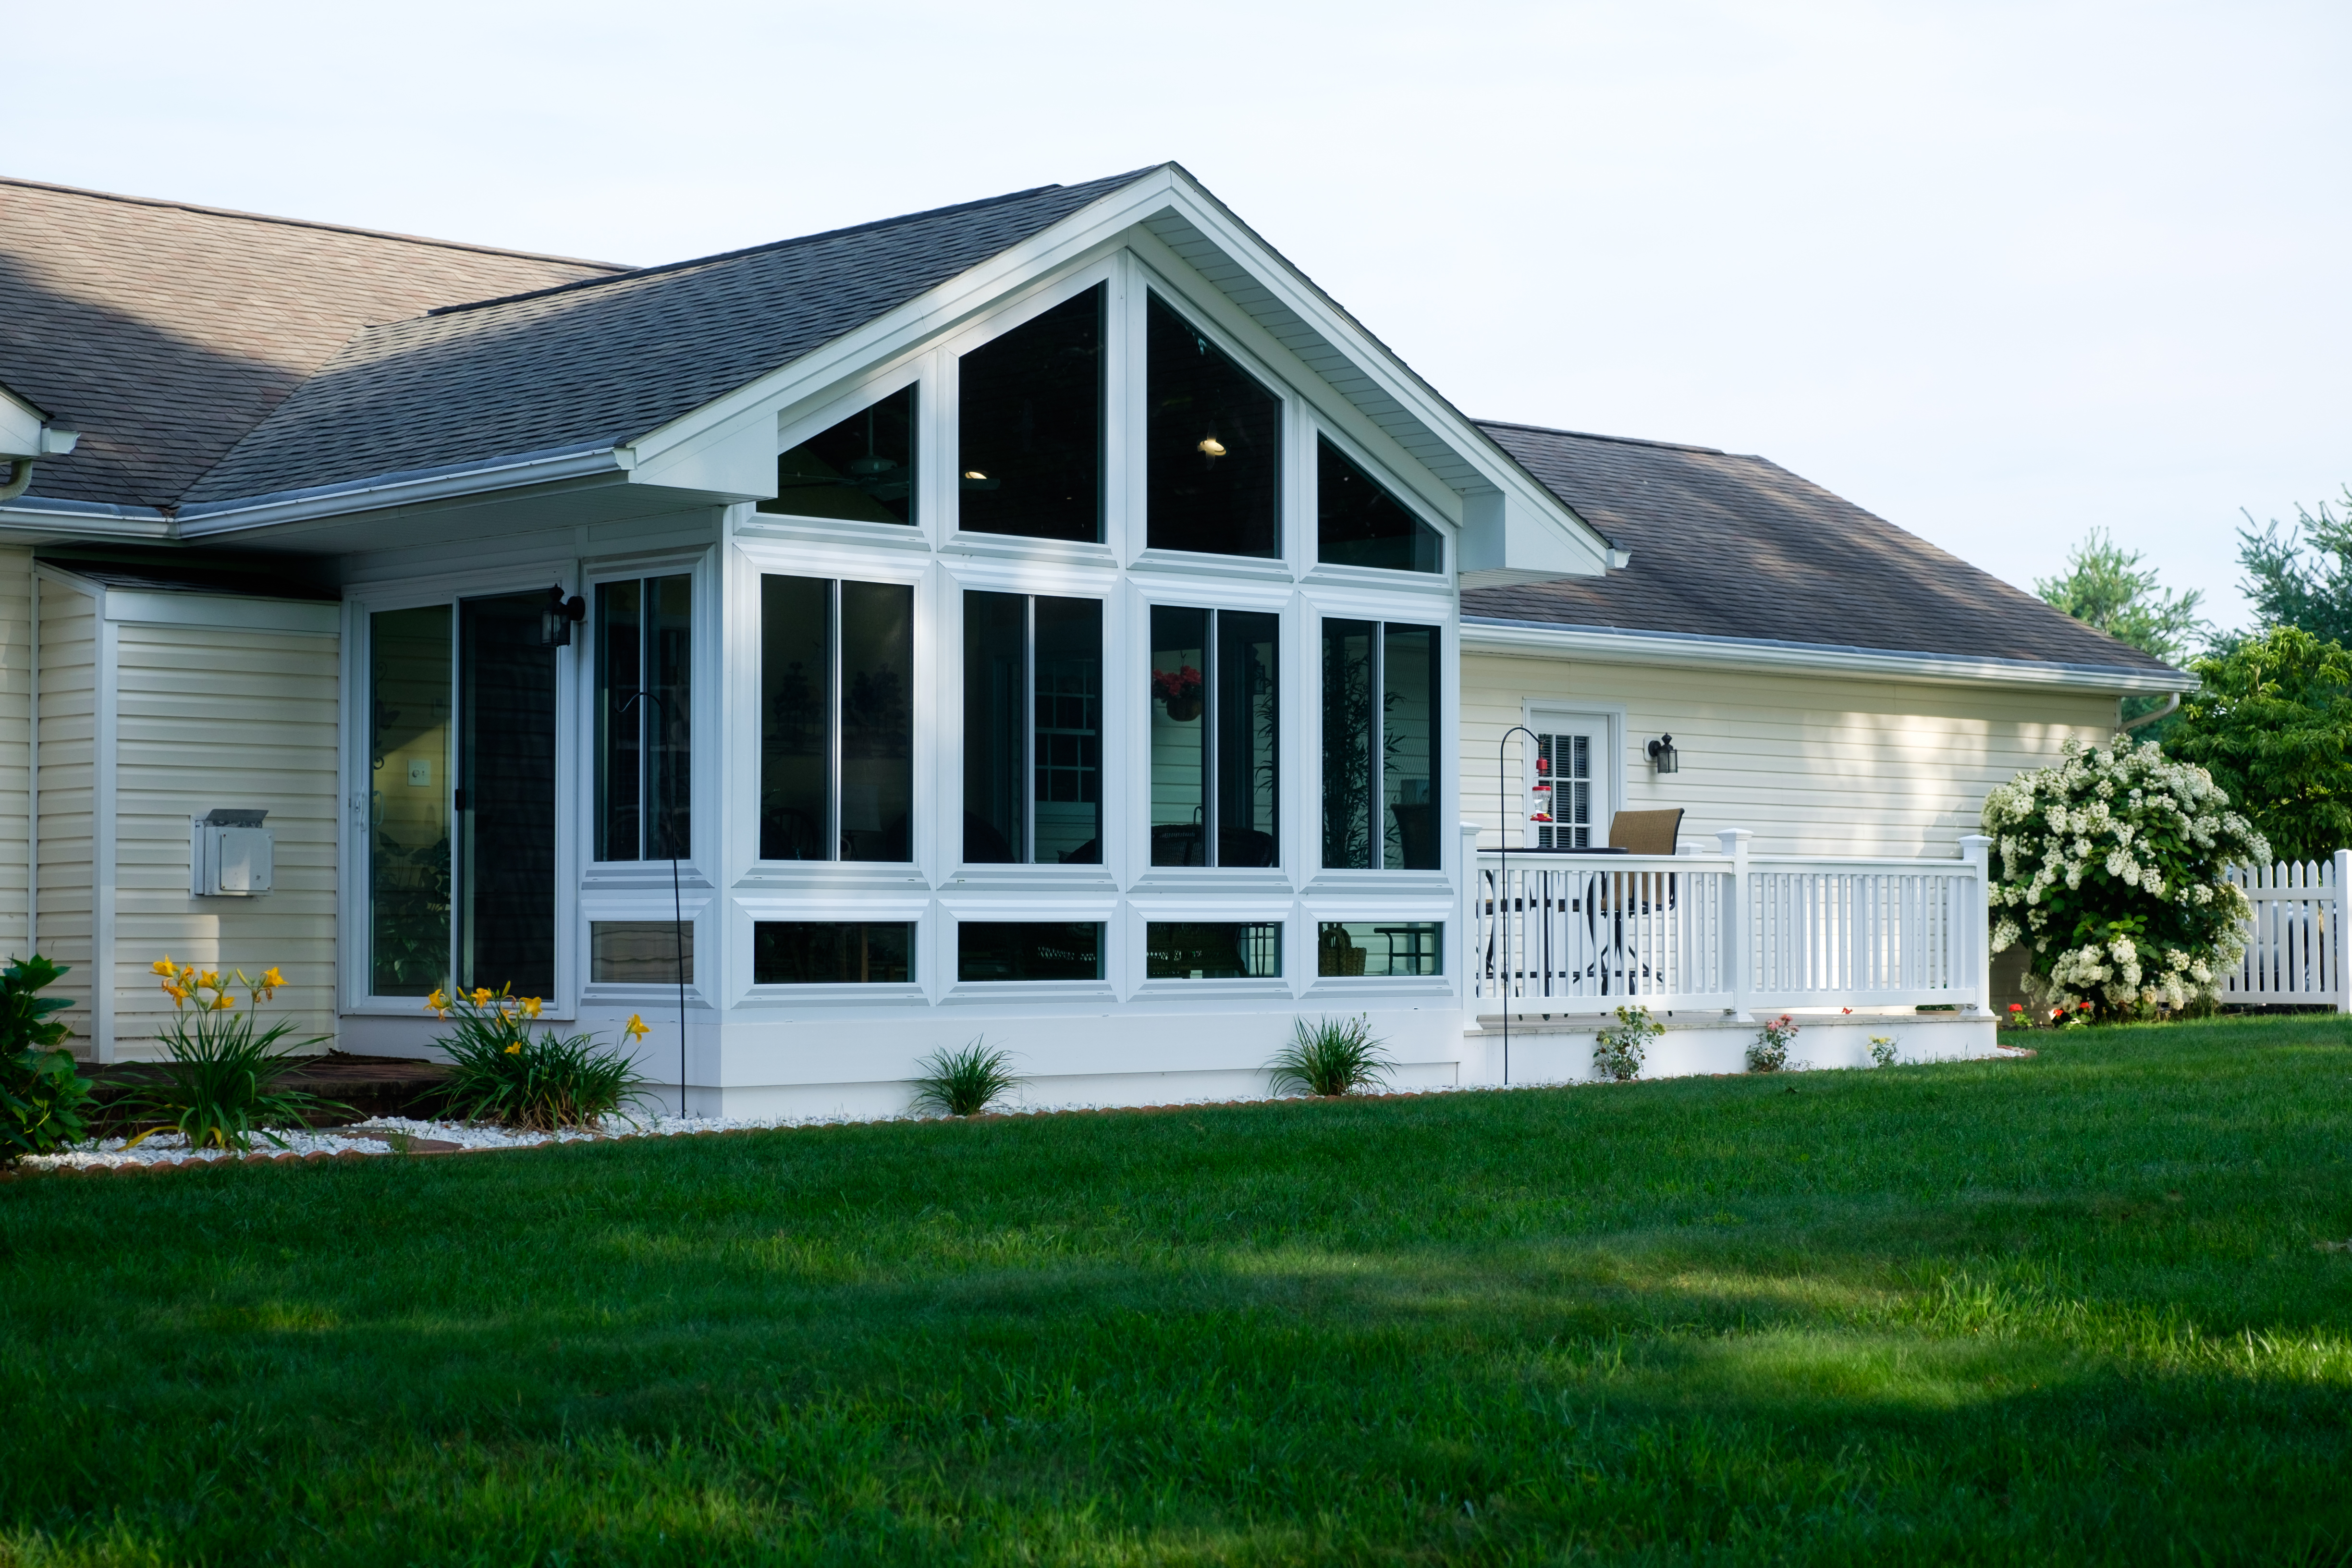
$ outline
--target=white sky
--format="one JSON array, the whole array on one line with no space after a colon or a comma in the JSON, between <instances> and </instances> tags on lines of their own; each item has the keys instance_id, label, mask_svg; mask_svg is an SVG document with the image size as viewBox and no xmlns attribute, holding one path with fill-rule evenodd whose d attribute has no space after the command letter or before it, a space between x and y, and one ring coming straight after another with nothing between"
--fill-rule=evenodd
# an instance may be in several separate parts
<instances>
[{"instance_id":1,"label":"white sky","mask_svg":"<svg viewBox=\"0 0 2352 1568\"><path fill-rule=\"evenodd\" d=\"M2103 526L2238 620L2234 525L2337 496L2352 461L2352 5L2231 4L1457 4L842 5L636 4L132 5L86 2L14 14L0 62L0 167L24 177L601 258L655 262L1176 158L1469 414L1759 451L2018 584L2053 572L2086 528Z\"/></svg>"}]
</instances>

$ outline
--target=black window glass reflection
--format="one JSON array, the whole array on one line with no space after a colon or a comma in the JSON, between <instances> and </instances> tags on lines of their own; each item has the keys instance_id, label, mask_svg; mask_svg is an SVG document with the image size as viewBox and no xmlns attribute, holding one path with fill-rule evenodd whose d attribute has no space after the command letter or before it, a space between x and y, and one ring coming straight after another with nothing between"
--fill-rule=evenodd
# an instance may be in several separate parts
<instances>
[{"instance_id":1,"label":"black window glass reflection","mask_svg":"<svg viewBox=\"0 0 2352 1568\"><path fill-rule=\"evenodd\" d=\"M465 988L512 986L515 995L548 996L553 993L556 871L556 651L541 641L540 622L548 598L541 592L461 601L459 608L458 723L460 731L457 867L459 886L457 980Z\"/></svg>"},{"instance_id":2,"label":"black window glass reflection","mask_svg":"<svg viewBox=\"0 0 2352 1568\"><path fill-rule=\"evenodd\" d=\"M618 861L662 858L690 854L690 749L691 577L681 575L598 584L596 593L597 725L595 858Z\"/></svg>"},{"instance_id":3,"label":"black window glass reflection","mask_svg":"<svg viewBox=\"0 0 2352 1568\"><path fill-rule=\"evenodd\" d=\"M917 388L912 384L779 455L776 499L758 502L760 511L801 516L905 524L916 522L916 432Z\"/></svg>"},{"instance_id":4,"label":"black window glass reflection","mask_svg":"<svg viewBox=\"0 0 2352 1568\"><path fill-rule=\"evenodd\" d=\"M1160 605L1151 610L1151 666L1150 676L1151 864L1157 866L1272 867L1278 864L1276 698L1279 619L1276 615Z\"/></svg>"},{"instance_id":5,"label":"black window glass reflection","mask_svg":"<svg viewBox=\"0 0 2352 1568\"><path fill-rule=\"evenodd\" d=\"M974 592L965 594L964 859L970 863L1100 863L1102 731L1102 605L1097 601Z\"/></svg>"},{"instance_id":6,"label":"black window glass reflection","mask_svg":"<svg viewBox=\"0 0 2352 1568\"><path fill-rule=\"evenodd\" d=\"M761 579L761 858L902 862L910 859L913 795L913 588L908 585L768 575Z\"/></svg>"},{"instance_id":7,"label":"black window glass reflection","mask_svg":"<svg viewBox=\"0 0 2352 1568\"><path fill-rule=\"evenodd\" d=\"M1326 977L1410 977L1440 975L1443 972L1443 922L1399 921L1384 922L1321 922L1318 931L1318 974Z\"/></svg>"},{"instance_id":8,"label":"black window glass reflection","mask_svg":"<svg viewBox=\"0 0 2352 1568\"><path fill-rule=\"evenodd\" d=\"M1147 305L1147 539L1152 548L1267 557L1280 554L1281 401L1156 296Z\"/></svg>"},{"instance_id":9,"label":"black window glass reflection","mask_svg":"<svg viewBox=\"0 0 2352 1568\"><path fill-rule=\"evenodd\" d=\"M753 983L759 984L904 984L913 978L912 955L915 925L906 922L832 922L757 921L753 928Z\"/></svg>"},{"instance_id":10,"label":"black window glass reflection","mask_svg":"<svg viewBox=\"0 0 2352 1568\"><path fill-rule=\"evenodd\" d=\"M1323 866L1344 868L1433 869L1439 868L1440 642L1436 627L1330 619L1322 624L1323 784Z\"/></svg>"},{"instance_id":11,"label":"black window glass reflection","mask_svg":"<svg viewBox=\"0 0 2352 1568\"><path fill-rule=\"evenodd\" d=\"M1381 485L1327 440L1318 437L1318 556L1322 563L1435 574L1443 569L1441 539L1437 531L1400 503Z\"/></svg>"},{"instance_id":12,"label":"black window glass reflection","mask_svg":"<svg viewBox=\"0 0 2352 1568\"><path fill-rule=\"evenodd\" d=\"M1087 542L1101 538L1103 458L1103 343L1107 286L1099 285L960 357L958 390L960 528L966 531Z\"/></svg>"},{"instance_id":13,"label":"black window glass reflection","mask_svg":"<svg viewBox=\"0 0 2352 1568\"><path fill-rule=\"evenodd\" d=\"M1374 721L1376 623L1327 618L1322 624L1323 865L1330 868L1371 868L1375 866L1371 808L1376 729Z\"/></svg>"},{"instance_id":14,"label":"black window glass reflection","mask_svg":"<svg viewBox=\"0 0 2352 1568\"><path fill-rule=\"evenodd\" d=\"M1151 922L1146 928L1146 979L1279 978L1281 972L1281 925L1277 923L1239 923Z\"/></svg>"},{"instance_id":15,"label":"black window glass reflection","mask_svg":"<svg viewBox=\"0 0 2352 1568\"><path fill-rule=\"evenodd\" d=\"M1097 980L1102 978L1102 926L1098 923L1069 922L961 922L958 928L958 979L968 982Z\"/></svg>"}]
</instances>

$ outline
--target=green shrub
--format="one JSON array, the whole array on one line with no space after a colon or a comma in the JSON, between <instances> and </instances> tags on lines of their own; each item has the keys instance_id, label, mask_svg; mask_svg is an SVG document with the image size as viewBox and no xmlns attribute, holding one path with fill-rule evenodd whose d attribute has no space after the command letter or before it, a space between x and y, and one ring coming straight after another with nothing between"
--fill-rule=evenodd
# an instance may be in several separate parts
<instances>
[{"instance_id":1,"label":"green shrub","mask_svg":"<svg viewBox=\"0 0 2352 1568\"><path fill-rule=\"evenodd\" d=\"M91 1092L89 1081L80 1076L70 1052L58 1048L68 1030L49 1016L72 1005L68 999L39 997L37 994L68 971L37 954L0 970L0 1164L79 1142L87 1135L82 1110Z\"/></svg>"},{"instance_id":2,"label":"green shrub","mask_svg":"<svg viewBox=\"0 0 2352 1568\"><path fill-rule=\"evenodd\" d=\"M168 955L152 965L176 1011L163 1037L171 1056L161 1067L162 1079L138 1085L121 1100L121 1111L132 1121L153 1123L129 1141L131 1146L162 1131L178 1131L193 1147L249 1152L257 1134L282 1148L288 1146L268 1127L302 1124L320 1115L350 1112L350 1108L299 1090L280 1089L279 1080L299 1063L302 1048L326 1042L323 1036L284 1044L290 1022L261 1027L257 1010L284 982L274 965L257 979L174 964ZM244 988L251 1005L239 1011L234 993Z\"/></svg>"},{"instance_id":3,"label":"green shrub","mask_svg":"<svg viewBox=\"0 0 2352 1568\"><path fill-rule=\"evenodd\" d=\"M1396 1064L1381 1050L1381 1042L1370 1034L1368 1018L1360 1016L1352 1019L1296 1020L1293 1042L1269 1062L1269 1086L1277 1093L1295 1089L1320 1097L1340 1096L1369 1089L1388 1087L1388 1076Z\"/></svg>"},{"instance_id":4,"label":"green shrub","mask_svg":"<svg viewBox=\"0 0 2352 1568\"><path fill-rule=\"evenodd\" d=\"M448 1105L461 1120L490 1121L519 1130L551 1131L562 1128L591 1128L624 1107L646 1103L645 1080L626 1055L596 1047L592 1033L566 1037L530 1029L541 1012L541 1001L483 989L450 995L437 990L427 999L427 1008L445 1019L456 1017L456 1033L435 1041L449 1056ZM634 1041L648 1032L641 1017L633 1014L623 1032Z\"/></svg>"},{"instance_id":5,"label":"green shrub","mask_svg":"<svg viewBox=\"0 0 2352 1568\"><path fill-rule=\"evenodd\" d=\"M1982 812L1983 830L1995 840L1991 866L1992 952L2029 943L2027 987L2048 1014L2079 1015L2087 1002L2103 1015L2133 1015L2159 1005L2177 1009L2217 994L2221 976L2241 960L2248 900L2223 875L2229 866L2267 864L2271 849L2203 768L2168 760L2158 747L2126 741L2089 751L2070 740L2061 764L2023 773L1990 793Z\"/></svg>"},{"instance_id":6,"label":"green shrub","mask_svg":"<svg viewBox=\"0 0 2352 1568\"><path fill-rule=\"evenodd\" d=\"M1748 1047L1747 1059L1749 1070L1755 1072L1775 1072L1786 1069L1789 1061L1790 1047L1801 1030L1790 1015L1783 1014L1762 1026L1755 1042Z\"/></svg>"},{"instance_id":7,"label":"green shrub","mask_svg":"<svg viewBox=\"0 0 2352 1568\"><path fill-rule=\"evenodd\" d=\"M1647 1041L1665 1033L1664 1025L1654 1020L1643 1005L1636 1005L1616 1008L1617 1026L1597 1033L1593 1057L1594 1072L1620 1083L1637 1078L1643 1067Z\"/></svg>"},{"instance_id":8,"label":"green shrub","mask_svg":"<svg viewBox=\"0 0 2352 1568\"><path fill-rule=\"evenodd\" d=\"M1893 1064L1899 1058L1899 1049L1896 1042L1893 1037L1885 1036L1873 1036L1869 1042L1869 1053L1874 1066L1883 1068Z\"/></svg>"},{"instance_id":9,"label":"green shrub","mask_svg":"<svg viewBox=\"0 0 2352 1568\"><path fill-rule=\"evenodd\" d=\"M917 1090L912 1108L958 1117L980 1114L1021 1081L1011 1070L1012 1054L1003 1048L988 1048L978 1039L961 1050L939 1050L917 1064L924 1070L913 1080Z\"/></svg>"}]
</instances>

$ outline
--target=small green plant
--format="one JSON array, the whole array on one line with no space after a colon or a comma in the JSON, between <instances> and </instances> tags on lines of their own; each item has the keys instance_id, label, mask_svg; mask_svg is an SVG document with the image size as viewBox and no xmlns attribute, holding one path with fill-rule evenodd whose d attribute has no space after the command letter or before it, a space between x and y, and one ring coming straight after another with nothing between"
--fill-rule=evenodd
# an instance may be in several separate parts
<instances>
[{"instance_id":1,"label":"small green plant","mask_svg":"<svg viewBox=\"0 0 2352 1568\"><path fill-rule=\"evenodd\" d=\"M470 993L446 994L437 990L427 999L427 1009L456 1023L455 1034L435 1040L451 1059L448 1107L463 1120L490 1121L517 1130L550 1131L563 1128L591 1128L626 1106L646 1103L645 1080L625 1053L598 1047L592 1034L563 1036L530 1028L541 1011L541 999L478 988ZM633 1015L622 1030L633 1043L649 1032L640 1016Z\"/></svg>"},{"instance_id":2,"label":"small green plant","mask_svg":"<svg viewBox=\"0 0 2352 1568\"><path fill-rule=\"evenodd\" d=\"M1382 1042L1370 1034L1368 1017L1360 1016L1351 1019L1296 1020L1293 1042L1276 1056L1268 1066L1270 1088L1278 1093L1295 1089L1318 1097L1340 1096L1372 1088L1386 1088L1395 1064L1381 1048Z\"/></svg>"},{"instance_id":3,"label":"small green plant","mask_svg":"<svg viewBox=\"0 0 2352 1568\"><path fill-rule=\"evenodd\" d=\"M1749 1070L1755 1072L1779 1072L1788 1068L1790 1047L1801 1030L1790 1015L1783 1014L1762 1026L1756 1041L1748 1048L1747 1058Z\"/></svg>"},{"instance_id":4,"label":"small green plant","mask_svg":"<svg viewBox=\"0 0 2352 1568\"><path fill-rule=\"evenodd\" d=\"M257 978L176 964L166 955L151 966L174 1006L173 1019L163 1037L171 1057L160 1066L163 1078L138 1085L121 1102L129 1121L152 1123L129 1141L131 1147L160 1131L177 1131L192 1147L248 1152L257 1134L283 1149L287 1144L269 1127L303 1124L317 1116L349 1112L351 1108L278 1084L298 1063L302 1048L324 1043L325 1036L287 1043L290 1022L261 1026L257 1011L285 982L275 965ZM250 1005L238 1009L236 989L246 991Z\"/></svg>"},{"instance_id":5,"label":"small green plant","mask_svg":"<svg viewBox=\"0 0 2352 1568\"><path fill-rule=\"evenodd\" d=\"M915 1079L914 1109L961 1117L982 1113L1021 1081L1011 1069L1012 1054L1006 1049L986 1047L983 1039L978 1039L958 1050L940 1049L917 1064L922 1070Z\"/></svg>"},{"instance_id":6,"label":"small green plant","mask_svg":"<svg viewBox=\"0 0 2352 1568\"><path fill-rule=\"evenodd\" d=\"M1896 1041L1892 1037L1881 1036L1873 1036L1869 1043L1869 1052L1874 1066L1883 1068L1891 1065L1897 1060L1899 1052Z\"/></svg>"},{"instance_id":7,"label":"small green plant","mask_svg":"<svg viewBox=\"0 0 2352 1568\"><path fill-rule=\"evenodd\" d=\"M1636 1005L1616 1008L1617 1026L1597 1033L1593 1057L1594 1073L1619 1082L1631 1081L1638 1076L1643 1064L1646 1042L1665 1033L1664 1026L1653 1019L1645 1007Z\"/></svg>"},{"instance_id":8,"label":"small green plant","mask_svg":"<svg viewBox=\"0 0 2352 1568\"><path fill-rule=\"evenodd\" d=\"M79 1075L71 1053L59 1047L68 1030L49 1016L72 1005L68 999L39 997L37 994L68 971L37 954L0 970L0 1164L82 1141L87 1132L82 1110L90 1093L90 1083Z\"/></svg>"}]
</instances>

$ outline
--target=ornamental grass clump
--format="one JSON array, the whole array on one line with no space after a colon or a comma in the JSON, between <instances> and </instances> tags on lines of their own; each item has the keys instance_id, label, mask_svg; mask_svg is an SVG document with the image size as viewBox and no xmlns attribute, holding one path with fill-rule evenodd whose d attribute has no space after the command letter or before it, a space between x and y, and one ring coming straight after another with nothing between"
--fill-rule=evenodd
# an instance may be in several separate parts
<instances>
[{"instance_id":1,"label":"ornamental grass clump","mask_svg":"<svg viewBox=\"0 0 2352 1568\"><path fill-rule=\"evenodd\" d=\"M1006 1049L987 1047L978 1039L961 1050L939 1050L917 1064L922 1070L913 1081L916 1089L913 1109L960 1117L982 1113L1021 1081L1012 1070L1012 1054Z\"/></svg>"},{"instance_id":2,"label":"ornamental grass clump","mask_svg":"<svg viewBox=\"0 0 2352 1568\"><path fill-rule=\"evenodd\" d=\"M280 1085L308 1047L328 1043L324 1035L287 1042L293 1025L285 1019L262 1027L258 1011L286 982L274 965L256 978L176 963L167 955L151 965L175 1010L162 1037L170 1057L157 1067L163 1078L135 1086L120 1103L121 1113L133 1124L148 1123L126 1146L169 1130L181 1133L191 1147L248 1152L257 1135L283 1149L289 1145L271 1128L299 1127L328 1115L352 1115L350 1107ZM249 1005L240 1010L236 991L245 991Z\"/></svg>"},{"instance_id":3,"label":"ornamental grass clump","mask_svg":"<svg viewBox=\"0 0 2352 1568\"><path fill-rule=\"evenodd\" d=\"M1382 1042L1370 1033L1367 1016L1349 1019L1295 1020L1294 1040L1268 1063L1270 1088L1277 1094L1296 1089L1318 1097L1337 1097L1375 1088L1385 1089L1395 1064L1381 1049Z\"/></svg>"},{"instance_id":4,"label":"ornamental grass clump","mask_svg":"<svg viewBox=\"0 0 2352 1568\"><path fill-rule=\"evenodd\" d=\"M1597 1033L1593 1055L1595 1075L1619 1082L1632 1081L1643 1068L1647 1041L1665 1033L1664 1026L1654 1019L1644 1006L1637 1005L1615 1008L1617 1026Z\"/></svg>"},{"instance_id":5,"label":"ornamental grass clump","mask_svg":"<svg viewBox=\"0 0 2352 1568\"><path fill-rule=\"evenodd\" d=\"M1981 816L1985 832L1995 840L1990 896L1995 921L1990 944L1995 953L2023 942L2029 948L2028 989L2047 1011L2059 1015L2135 1016L2160 1007L2179 1010L2218 1000L2221 979L2242 956L2247 899L2223 874L2230 866L2268 863L2271 847L2202 768L2168 760L2155 744L2119 743L2092 750L2070 740L2061 764L2023 773L1989 795Z\"/></svg>"},{"instance_id":6,"label":"ornamental grass clump","mask_svg":"<svg viewBox=\"0 0 2352 1568\"><path fill-rule=\"evenodd\" d=\"M426 999L427 1010L456 1024L454 1034L435 1040L449 1058L448 1107L460 1120L492 1122L516 1130L545 1131L569 1128L592 1129L625 1107L646 1102L646 1082L626 1053L597 1047L593 1034L563 1036L530 1028L542 1010L540 997L513 998L509 987L495 994L484 987L452 994L437 989ZM640 1016L633 1014L622 1031L633 1043L650 1031Z\"/></svg>"},{"instance_id":7,"label":"ornamental grass clump","mask_svg":"<svg viewBox=\"0 0 2352 1568\"><path fill-rule=\"evenodd\" d=\"M49 1016L72 1005L68 999L41 997L35 994L68 971L38 954L0 969L0 1166L82 1141L88 1131L82 1111L91 1091L69 1051L60 1048L68 1026Z\"/></svg>"}]
</instances>

